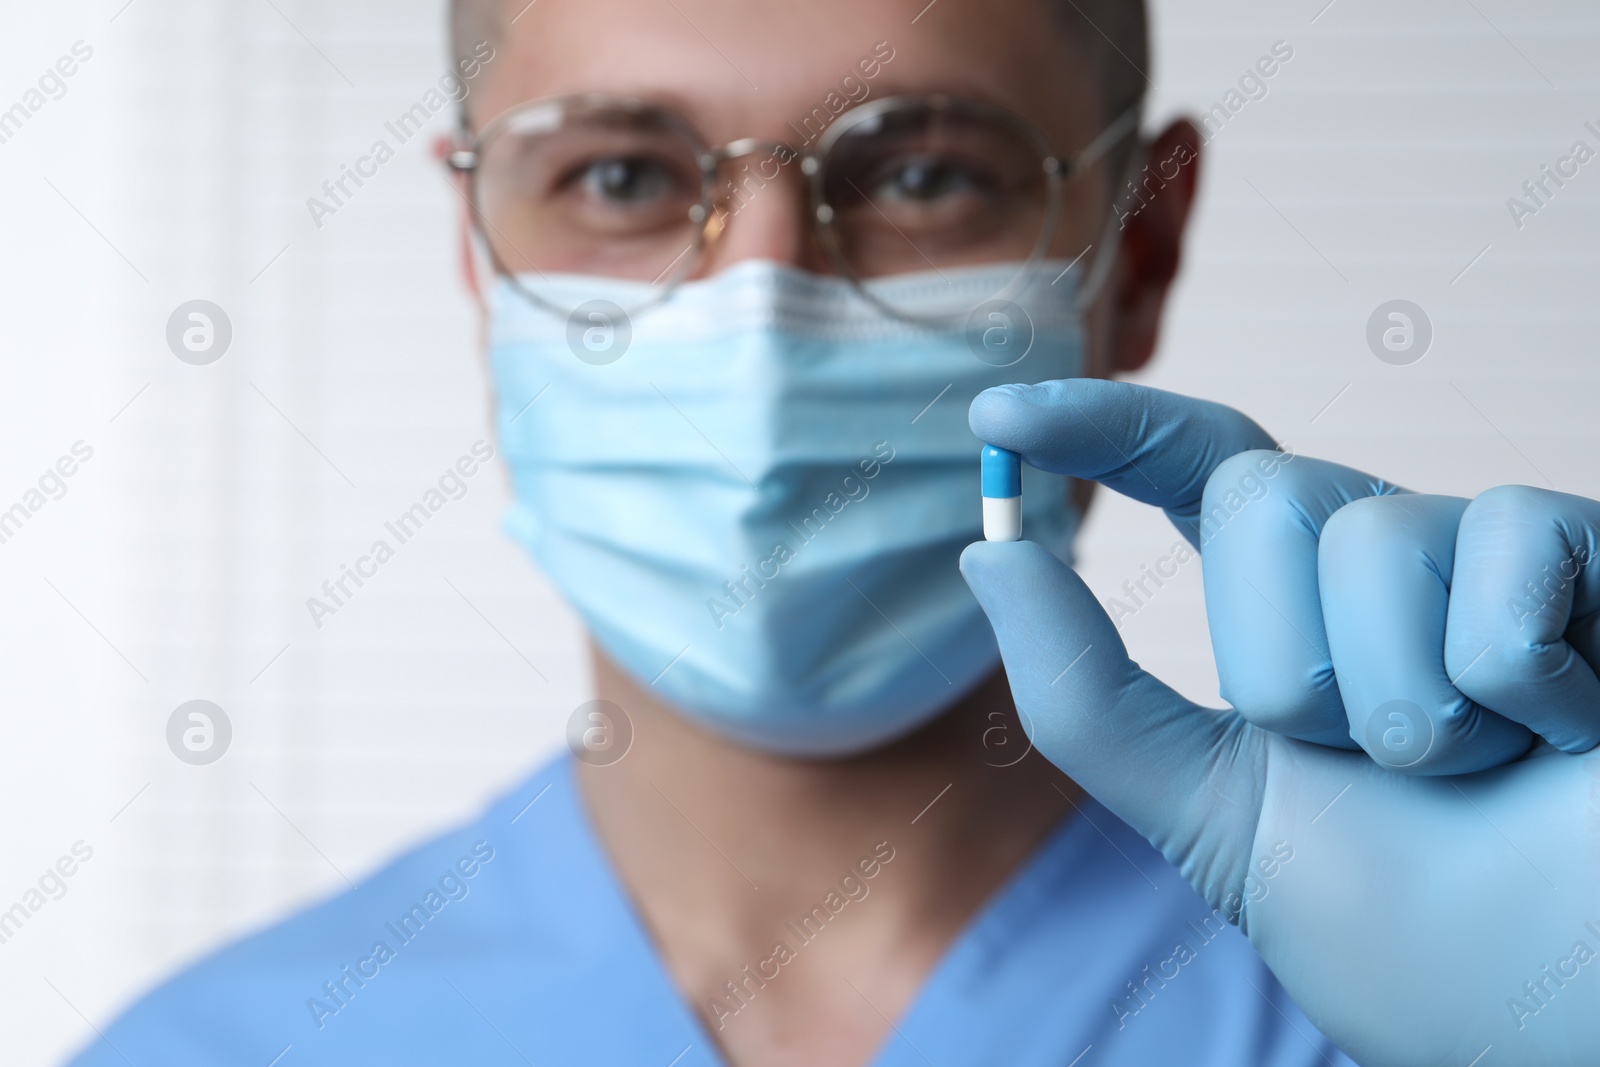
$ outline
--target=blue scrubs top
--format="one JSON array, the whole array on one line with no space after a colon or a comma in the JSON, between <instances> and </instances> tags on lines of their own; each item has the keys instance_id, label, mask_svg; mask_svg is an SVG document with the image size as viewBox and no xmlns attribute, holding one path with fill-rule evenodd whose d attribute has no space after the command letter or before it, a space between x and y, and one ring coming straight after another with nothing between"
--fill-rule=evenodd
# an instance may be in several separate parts
<instances>
[{"instance_id":1,"label":"blue scrubs top","mask_svg":"<svg viewBox=\"0 0 1600 1067\"><path fill-rule=\"evenodd\" d=\"M644 927L598 844L577 793L570 759L547 766L472 823L412 850L350 890L211 956L139 1001L73 1062L83 1067L226 1064L286 1067L314 1064L636 1065L643 1067L722 1067L724 1061L699 1018L673 985ZM875 1067L1190 1065L1194 1067L1354 1067L1301 1013L1234 927L1225 927L1158 853L1105 809L1086 800L957 937L871 1063Z\"/></svg>"}]
</instances>

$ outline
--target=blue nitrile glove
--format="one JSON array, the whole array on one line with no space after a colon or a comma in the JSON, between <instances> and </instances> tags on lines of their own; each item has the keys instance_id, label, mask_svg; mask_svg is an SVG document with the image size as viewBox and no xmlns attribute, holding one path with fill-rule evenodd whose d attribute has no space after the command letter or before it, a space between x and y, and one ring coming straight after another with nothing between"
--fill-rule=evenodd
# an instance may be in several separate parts
<instances>
[{"instance_id":1,"label":"blue nitrile glove","mask_svg":"<svg viewBox=\"0 0 1600 1067\"><path fill-rule=\"evenodd\" d=\"M1073 380L988 390L973 403L970 423L981 440L1020 452L1029 465L1096 481L1163 509L1202 552L1207 604L1223 692L1238 710L1215 711L1191 703L1131 662L1112 622L1078 575L1033 542L975 543L962 555L961 568L994 625L1018 708L1039 750L1154 844L1216 908L1239 925L1308 1016L1361 1064L1600 1064L1600 751L1600 685L1595 674L1600 583L1593 560L1600 503L1517 486L1492 490L1472 501L1410 494L1347 468L1276 451L1260 427L1227 407L1121 383Z\"/></svg>"}]
</instances>

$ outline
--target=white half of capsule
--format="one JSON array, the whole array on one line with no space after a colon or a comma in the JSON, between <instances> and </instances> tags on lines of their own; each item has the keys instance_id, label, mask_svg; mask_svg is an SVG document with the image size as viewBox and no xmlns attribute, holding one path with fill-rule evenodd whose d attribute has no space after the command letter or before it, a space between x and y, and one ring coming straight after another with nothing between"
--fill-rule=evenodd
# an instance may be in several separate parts
<instances>
[{"instance_id":1,"label":"white half of capsule","mask_svg":"<svg viewBox=\"0 0 1600 1067\"><path fill-rule=\"evenodd\" d=\"M1022 497L1004 498L982 497L983 533L986 541L1017 541L1021 539Z\"/></svg>"}]
</instances>

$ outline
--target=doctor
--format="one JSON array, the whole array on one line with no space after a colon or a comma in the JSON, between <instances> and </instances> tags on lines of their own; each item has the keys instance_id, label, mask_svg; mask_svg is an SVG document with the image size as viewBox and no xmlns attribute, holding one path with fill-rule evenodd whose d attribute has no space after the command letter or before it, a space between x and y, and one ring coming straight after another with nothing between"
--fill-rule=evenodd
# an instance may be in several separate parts
<instances>
[{"instance_id":1,"label":"doctor","mask_svg":"<svg viewBox=\"0 0 1600 1067\"><path fill-rule=\"evenodd\" d=\"M516 484L510 528L589 626L599 702L579 710L572 749L466 826L418 848L343 894L206 960L133 1006L77 1063L387 1063L1228 1065L1594 1063L1600 1056L1600 761L1600 652L1595 501L1514 486L1467 500L1411 493L1347 468L1279 451L1262 428L1229 408L1109 381L1151 358L1195 188L1199 137L1184 121L1153 133L1138 127L1147 53L1143 10L1132 0L746 3L723 0L594 0L581 4L457 0L457 54L493 43L452 158L478 247L501 450ZM1094 482L1161 508L1202 556L1213 643L1229 711L1196 708L1129 661L1112 623L1065 561ZM981 543L975 460L982 441L1025 458L1024 542ZM1118 193L1147 160L1166 167L1136 213Z\"/></svg>"}]
</instances>

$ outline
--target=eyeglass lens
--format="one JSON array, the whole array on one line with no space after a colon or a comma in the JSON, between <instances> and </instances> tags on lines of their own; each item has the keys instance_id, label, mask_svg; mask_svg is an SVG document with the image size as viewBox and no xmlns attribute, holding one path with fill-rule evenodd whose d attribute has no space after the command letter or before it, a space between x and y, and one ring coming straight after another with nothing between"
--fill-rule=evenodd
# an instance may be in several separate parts
<instances>
[{"instance_id":1,"label":"eyeglass lens","mask_svg":"<svg viewBox=\"0 0 1600 1067\"><path fill-rule=\"evenodd\" d=\"M582 274L633 280L664 288L693 267L706 233L714 235L756 195L794 195L745 178L738 187L722 175L709 213L696 209L706 198L700 148L687 130L665 112L557 101L514 112L481 146L476 181L482 228L500 267L517 275ZM1020 131L991 117L913 103L853 122L833 140L818 178L831 215L820 233L842 271L859 280L982 263L1028 260L1050 220L1051 190L1041 149Z\"/></svg>"}]
</instances>

